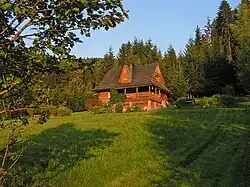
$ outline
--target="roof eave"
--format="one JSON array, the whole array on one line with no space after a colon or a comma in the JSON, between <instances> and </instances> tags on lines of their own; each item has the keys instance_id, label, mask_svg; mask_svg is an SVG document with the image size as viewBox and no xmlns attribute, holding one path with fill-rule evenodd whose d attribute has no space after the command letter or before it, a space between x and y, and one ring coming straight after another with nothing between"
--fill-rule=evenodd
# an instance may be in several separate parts
<instances>
[{"instance_id":1,"label":"roof eave","mask_svg":"<svg viewBox=\"0 0 250 187\"><path fill-rule=\"evenodd\" d=\"M108 90L115 87L117 89L133 88L147 86L151 86L153 85L157 87L162 90L169 91L169 89L167 88L165 88L153 83L149 83L147 84L143 84L133 85L129 85L119 86L121 85L112 87L110 85L109 87L95 88L94 91L98 92L96 91Z\"/></svg>"}]
</instances>

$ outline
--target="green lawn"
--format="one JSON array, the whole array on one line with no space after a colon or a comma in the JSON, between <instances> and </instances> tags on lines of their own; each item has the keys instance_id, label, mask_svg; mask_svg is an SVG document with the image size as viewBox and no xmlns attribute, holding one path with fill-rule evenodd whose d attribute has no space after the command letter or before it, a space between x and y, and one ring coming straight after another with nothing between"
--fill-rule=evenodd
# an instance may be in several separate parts
<instances>
[{"instance_id":1,"label":"green lawn","mask_svg":"<svg viewBox=\"0 0 250 187\"><path fill-rule=\"evenodd\" d=\"M226 187L247 186L250 182L250 138L250 116L241 109L169 109L148 113L111 114L95 115L88 113L76 113L69 117L57 117L52 119L45 125L35 127L24 137L32 142L25 141L15 148L26 147L26 151L9 181L9 185L16 186L24 184L28 186L51 186L110 187L171 186L221 186Z\"/></svg>"}]
</instances>

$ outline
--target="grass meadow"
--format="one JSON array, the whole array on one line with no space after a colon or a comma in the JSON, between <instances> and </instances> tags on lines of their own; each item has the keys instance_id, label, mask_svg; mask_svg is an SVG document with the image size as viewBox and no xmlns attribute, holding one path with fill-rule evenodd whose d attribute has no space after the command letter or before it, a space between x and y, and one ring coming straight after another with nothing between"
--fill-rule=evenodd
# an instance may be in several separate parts
<instances>
[{"instance_id":1,"label":"grass meadow","mask_svg":"<svg viewBox=\"0 0 250 187\"><path fill-rule=\"evenodd\" d=\"M165 109L153 112L95 115L87 112L75 113L71 116L51 118L48 123L42 125L28 126L29 130L23 135L22 142L12 149L24 148L25 152L12 172L5 186L48 186L111 187L174 186L193 186L200 187L204 186L227 187L246 186L250 184L250 155L250 115L242 108L216 108L210 109L192 108L182 109ZM3 140L7 132L1 132L0 145L3 144Z\"/></svg>"}]
</instances>

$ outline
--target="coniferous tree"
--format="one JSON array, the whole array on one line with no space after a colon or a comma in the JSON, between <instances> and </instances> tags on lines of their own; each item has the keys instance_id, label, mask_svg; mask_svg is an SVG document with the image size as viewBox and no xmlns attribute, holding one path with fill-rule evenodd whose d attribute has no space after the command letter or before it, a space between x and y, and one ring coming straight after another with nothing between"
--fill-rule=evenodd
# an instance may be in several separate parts
<instances>
[{"instance_id":1,"label":"coniferous tree","mask_svg":"<svg viewBox=\"0 0 250 187\"><path fill-rule=\"evenodd\" d=\"M200 34L199 31L197 36L199 37L194 39L189 39L189 41L187 45L186 44L185 54L185 58L187 62L187 66L186 71L187 73L190 86L189 85L190 91L189 89L190 93L191 93L195 95L200 94L204 92L204 63L206 59L205 53L203 45L203 39L200 39L201 32Z\"/></svg>"},{"instance_id":2,"label":"coniferous tree","mask_svg":"<svg viewBox=\"0 0 250 187\"><path fill-rule=\"evenodd\" d=\"M144 65L147 64L158 62L160 62L160 61L162 57L161 52L155 44L150 40L147 40L145 43L143 40L139 40L136 38L132 41L134 42L129 42L122 44L122 45L119 50L118 55L119 66L121 66L124 64Z\"/></svg>"},{"instance_id":3,"label":"coniferous tree","mask_svg":"<svg viewBox=\"0 0 250 187\"><path fill-rule=\"evenodd\" d=\"M114 67L116 67L118 65L116 60L115 57L112 47L110 45L109 50L104 56L103 62L104 61L103 67L103 71L102 73L104 74L108 72L108 71Z\"/></svg>"},{"instance_id":4,"label":"coniferous tree","mask_svg":"<svg viewBox=\"0 0 250 187\"><path fill-rule=\"evenodd\" d=\"M125 64L130 64L134 63L133 54L132 46L131 42L127 42L127 43L122 44L121 48L119 50L118 54L118 58L119 66L123 66Z\"/></svg>"},{"instance_id":5,"label":"coniferous tree","mask_svg":"<svg viewBox=\"0 0 250 187\"><path fill-rule=\"evenodd\" d=\"M156 63L160 62L161 58L162 58L161 53L161 52L156 45L154 45L151 51L151 57L152 63Z\"/></svg>"},{"instance_id":6,"label":"coniferous tree","mask_svg":"<svg viewBox=\"0 0 250 187\"><path fill-rule=\"evenodd\" d=\"M214 31L217 37L218 42L220 49L219 53L221 57L225 58L230 63L234 62L233 61L233 57L234 53L233 48L234 46L232 32L230 28L230 25L233 24L234 20L234 17L232 9L229 4L228 1L224 0L221 3L221 4L218 11L217 16L214 23Z\"/></svg>"},{"instance_id":7,"label":"coniferous tree","mask_svg":"<svg viewBox=\"0 0 250 187\"><path fill-rule=\"evenodd\" d=\"M202 40L202 33L200 28L198 27L200 26L197 26L195 32L195 43L196 45L200 45Z\"/></svg>"},{"instance_id":8,"label":"coniferous tree","mask_svg":"<svg viewBox=\"0 0 250 187\"><path fill-rule=\"evenodd\" d=\"M207 21L207 22L205 26L203 38L205 38L207 42L207 43L211 44L212 30L212 24L210 19L208 16Z\"/></svg>"},{"instance_id":9,"label":"coniferous tree","mask_svg":"<svg viewBox=\"0 0 250 187\"><path fill-rule=\"evenodd\" d=\"M179 55L179 59L177 56L175 50L172 45L170 45L167 50L161 63L162 70L164 75L165 75L165 80L169 89L173 91L175 100L176 99L186 95L188 91L188 79L186 75L185 74L185 70L184 72L185 67L183 62L184 60L182 55Z\"/></svg>"},{"instance_id":10,"label":"coniferous tree","mask_svg":"<svg viewBox=\"0 0 250 187\"><path fill-rule=\"evenodd\" d=\"M250 80L250 20L250 1L248 0L242 0L241 4L239 6L238 10L237 19L234 25L232 25L234 35L237 41L237 46L236 50L237 58L236 63L236 67L238 79L240 86L244 91L249 92L250 90L250 84L249 86Z\"/></svg>"}]
</instances>

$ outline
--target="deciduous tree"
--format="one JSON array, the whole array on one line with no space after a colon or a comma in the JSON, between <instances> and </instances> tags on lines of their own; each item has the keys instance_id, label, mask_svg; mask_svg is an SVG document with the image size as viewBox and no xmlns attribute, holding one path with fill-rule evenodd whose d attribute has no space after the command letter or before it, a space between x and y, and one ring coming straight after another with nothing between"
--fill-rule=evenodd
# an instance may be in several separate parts
<instances>
[{"instance_id":1,"label":"deciduous tree","mask_svg":"<svg viewBox=\"0 0 250 187\"><path fill-rule=\"evenodd\" d=\"M123 21L128 16L120 0L109 1L107 0L78 0L74 1L64 0L60 1L56 0L0 0L0 80L0 97L1 101L0 112L0 128L11 129L9 136L6 140L4 149L0 148L0 152L2 164L0 168L0 185L3 183L10 169L12 168L18 157L16 157L10 165L5 158L14 158L9 155L10 146L16 143L18 137L17 130L27 123L27 119L22 116L23 110L30 106L32 99L28 89L31 85L34 77L39 73L54 69L51 65L60 63L58 59L66 57L69 53L75 42L81 42L78 36L81 35L90 36L91 30L103 28L107 30L114 27ZM11 119L10 123L6 123L6 119ZM19 97L19 100L14 99Z\"/></svg>"}]
</instances>

